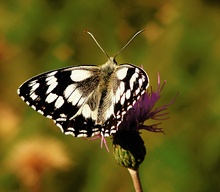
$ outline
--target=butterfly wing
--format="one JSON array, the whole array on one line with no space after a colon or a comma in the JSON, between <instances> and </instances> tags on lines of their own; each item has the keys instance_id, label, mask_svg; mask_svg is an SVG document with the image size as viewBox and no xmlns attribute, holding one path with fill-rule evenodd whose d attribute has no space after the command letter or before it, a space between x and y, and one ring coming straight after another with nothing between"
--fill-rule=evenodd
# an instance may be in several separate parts
<instances>
[{"instance_id":1,"label":"butterfly wing","mask_svg":"<svg viewBox=\"0 0 220 192\"><path fill-rule=\"evenodd\" d=\"M117 69L115 72L115 81L114 81L112 86L113 92L113 96L112 100L114 104L114 108L113 111L114 111L106 121L104 127L102 131L106 137L114 133L121 128L121 124L124 120L124 115L133 107L136 102L140 97L140 96L144 94L149 85L149 79L147 73L142 69L134 65L130 64L122 64L117 67Z\"/></svg>"},{"instance_id":2,"label":"butterfly wing","mask_svg":"<svg viewBox=\"0 0 220 192\"><path fill-rule=\"evenodd\" d=\"M70 67L44 73L32 78L24 83L18 90L19 96L32 108L48 118L53 119L56 124L61 130L67 134L70 134L76 137L91 137L102 133L106 138L114 133L119 129L124 116L132 107L135 103L146 90L149 84L149 80L145 71L140 68L130 64L121 64L123 65L116 66L111 75L105 74L101 71L100 67L94 66L90 66ZM100 118L103 121L99 121Z\"/></svg>"},{"instance_id":3,"label":"butterfly wing","mask_svg":"<svg viewBox=\"0 0 220 192\"><path fill-rule=\"evenodd\" d=\"M96 66L82 66L78 67L74 67L64 68L57 70L44 73L34 77L22 84L18 90L19 95L27 104L40 113L46 117L53 119L58 126L66 133L72 134L74 136L92 136L93 132L97 134L100 133L100 126L94 129L95 123L95 117L91 118L92 111L88 109L88 105L84 105L89 97L93 92L99 83L100 79L100 68Z\"/></svg>"}]
</instances>

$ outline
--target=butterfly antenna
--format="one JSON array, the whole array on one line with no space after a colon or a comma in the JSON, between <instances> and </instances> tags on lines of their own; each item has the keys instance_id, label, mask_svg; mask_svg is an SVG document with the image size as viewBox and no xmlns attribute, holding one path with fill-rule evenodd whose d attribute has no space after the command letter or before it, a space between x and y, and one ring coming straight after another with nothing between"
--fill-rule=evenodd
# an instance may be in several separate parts
<instances>
[{"instance_id":1,"label":"butterfly antenna","mask_svg":"<svg viewBox=\"0 0 220 192\"><path fill-rule=\"evenodd\" d=\"M85 31L86 33L90 35L97 45L107 57L109 60L110 58L109 56L100 45L96 39L91 32L87 31Z\"/></svg>"},{"instance_id":2,"label":"butterfly antenna","mask_svg":"<svg viewBox=\"0 0 220 192\"><path fill-rule=\"evenodd\" d=\"M135 37L144 31L146 30L144 29L143 29L139 31L134 34L130 39L121 49L114 57L114 59L128 46Z\"/></svg>"}]
</instances>

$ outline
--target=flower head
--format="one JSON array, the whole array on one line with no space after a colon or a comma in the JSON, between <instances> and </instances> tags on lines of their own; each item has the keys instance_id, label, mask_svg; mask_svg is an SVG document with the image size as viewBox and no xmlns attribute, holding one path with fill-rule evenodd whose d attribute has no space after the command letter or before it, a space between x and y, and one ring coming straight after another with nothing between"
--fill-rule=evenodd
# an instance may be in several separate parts
<instances>
[{"instance_id":1,"label":"flower head","mask_svg":"<svg viewBox=\"0 0 220 192\"><path fill-rule=\"evenodd\" d=\"M55 140L47 138L31 138L17 144L15 148L14 148L6 161L6 166L12 170L20 179L22 184L30 190L28 191L36 191L41 185L41 179L44 173L50 170L59 169L57 170L67 169L71 164L70 158L68 156L66 151L61 143Z\"/></svg>"},{"instance_id":2,"label":"flower head","mask_svg":"<svg viewBox=\"0 0 220 192\"><path fill-rule=\"evenodd\" d=\"M160 81L160 77L158 73L158 86L156 91L153 91L152 87L144 93L129 111L125 115L121 124L119 125L118 130L113 136L113 152L117 163L121 165L130 169L137 170L139 166L143 161L145 157L146 153L146 149L144 145L144 142L141 137L139 131L142 129L154 132L163 132L162 128L158 128L159 123L151 125L144 125L143 122L149 119L159 120L163 120L167 119L166 115L168 114L167 110L168 106L174 103L175 97L171 102L160 107L156 108L155 107L156 102L160 99L161 93L166 81L161 85Z\"/></svg>"}]
</instances>

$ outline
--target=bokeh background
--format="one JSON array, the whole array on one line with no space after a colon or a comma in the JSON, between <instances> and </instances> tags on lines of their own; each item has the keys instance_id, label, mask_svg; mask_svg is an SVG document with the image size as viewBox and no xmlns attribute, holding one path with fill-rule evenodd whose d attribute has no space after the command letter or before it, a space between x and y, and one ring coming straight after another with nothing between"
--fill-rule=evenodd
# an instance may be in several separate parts
<instances>
[{"instance_id":1,"label":"bokeh background","mask_svg":"<svg viewBox=\"0 0 220 192\"><path fill-rule=\"evenodd\" d=\"M137 37L117 58L118 63L133 63L139 66L143 66L149 75L154 90L157 85L157 72L161 74L161 79L167 82L157 106L170 102L178 91L180 95L169 109L169 119L161 123L166 135L144 131L142 135L148 152L145 160L140 167L140 174L144 191L155 192L183 192L187 191L198 192L220 191L220 99L220 2L216 0L163 0L159 1L147 0L129 0L119 1L115 0L79 1L57 0L0 0L0 152L0 192L19 191L30 191L34 192L43 191L81 191L130 192L134 191L131 179L126 169L116 164L111 149L111 139L107 139L110 150L109 154L104 148L100 150L100 139L89 141L62 134L52 121L43 117L25 104L18 96L16 91L20 84L29 78L45 71L73 65L86 64L104 64L107 59L84 30L90 30L109 55L115 55L135 32L143 28L147 30Z\"/></svg>"}]
</instances>

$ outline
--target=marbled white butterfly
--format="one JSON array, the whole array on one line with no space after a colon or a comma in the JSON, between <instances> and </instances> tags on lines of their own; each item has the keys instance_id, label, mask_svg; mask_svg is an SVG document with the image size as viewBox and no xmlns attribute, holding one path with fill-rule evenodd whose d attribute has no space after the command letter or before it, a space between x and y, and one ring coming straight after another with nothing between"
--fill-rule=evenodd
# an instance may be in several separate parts
<instances>
[{"instance_id":1,"label":"marbled white butterfly","mask_svg":"<svg viewBox=\"0 0 220 192\"><path fill-rule=\"evenodd\" d=\"M35 110L46 117L53 119L56 125L66 134L70 134L76 137L92 137L100 134L103 137L107 137L113 134L119 129L124 116L146 90L149 85L149 78L144 70L134 65L125 63L118 65L115 59L118 54L140 33L145 30L142 30L137 32L119 52L115 57L109 57L105 51L101 47L91 33L87 32L94 40L96 43L108 58L108 61L104 64L100 66L79 66L63 68L43 73L32 78L23 83L18 90L19 96L30 106Z\"/></svg>"}]
</instances>

